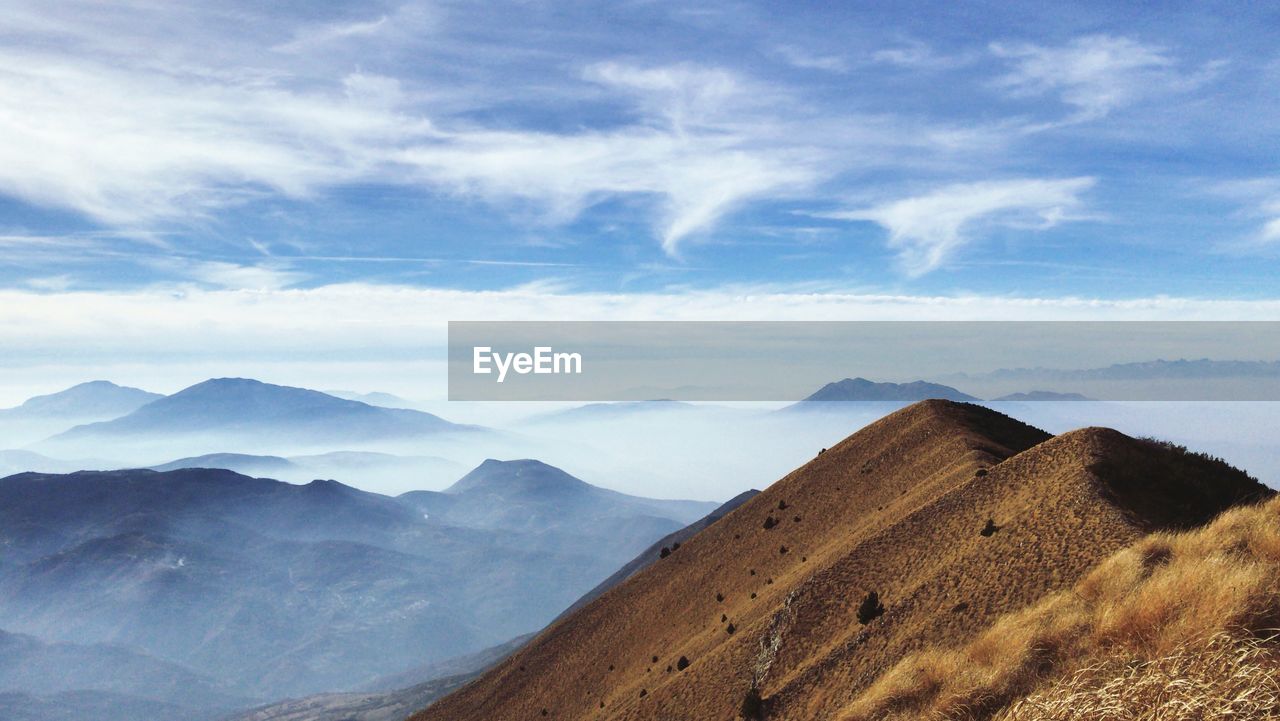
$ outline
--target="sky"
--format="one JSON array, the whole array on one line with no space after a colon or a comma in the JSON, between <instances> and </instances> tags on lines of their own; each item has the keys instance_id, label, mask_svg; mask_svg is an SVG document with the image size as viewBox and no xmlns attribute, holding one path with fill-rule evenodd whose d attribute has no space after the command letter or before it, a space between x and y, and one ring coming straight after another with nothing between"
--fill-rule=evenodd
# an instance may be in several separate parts
<instances>
[{"instance_id":1,"label":"sky","mask_svg":"<svg viewBox=\"0 0 1280 721\"><path fill-rule=\"evenodd\" d=\"M242 2L0 0L0 387L0 399L114 373L172 390L204 373L332 378L400 391L438 370L442 321L499 318L1164 318L1275 319L1280 248L1280 47L1280 7L1267 3L914 3ZM398 375L377 370L379 362L407 364Z\"/></svg>"}]
</instances>

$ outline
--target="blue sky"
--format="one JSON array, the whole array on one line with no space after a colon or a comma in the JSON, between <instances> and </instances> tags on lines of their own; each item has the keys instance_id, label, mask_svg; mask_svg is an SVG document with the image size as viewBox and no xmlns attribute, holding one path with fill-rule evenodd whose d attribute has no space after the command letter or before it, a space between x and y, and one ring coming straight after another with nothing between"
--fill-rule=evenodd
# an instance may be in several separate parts
<instances>
[{"instance_id":1,"label":"blue sky","mask_svg":"<svg viewBox=\"0 0 1280 721\"><path fill-rule=\"evenodd\" d=\"M804 289L921 294L992 293L1024 296L1272 298L1280 233L1280 112L1280 9L1268 4L962 3L280 3L268 12L255 4L7 2L0 30L0 285L46 292L122 289L177 282L205 288L306 288L352 282L483 290L537 282L572 291L637 292L756 283Z\"/></svg>"},{"instance_id":2,"label":"blue sky","mask_svg":"<svg viewBox=\"0 0 1280 721\"><path fill-rule=\"evenodd\" d=\"M1054 319L1272 319L1280 311L1275 266L1280 254L1280 48L1280 8L1268 3L449 3L379 3L0 0L0 368L0 396L12 399L99 376L170 391L212 375L249 375L279 382L439 395L443 321L450 319Z\"/></svg>"}]
</instances>

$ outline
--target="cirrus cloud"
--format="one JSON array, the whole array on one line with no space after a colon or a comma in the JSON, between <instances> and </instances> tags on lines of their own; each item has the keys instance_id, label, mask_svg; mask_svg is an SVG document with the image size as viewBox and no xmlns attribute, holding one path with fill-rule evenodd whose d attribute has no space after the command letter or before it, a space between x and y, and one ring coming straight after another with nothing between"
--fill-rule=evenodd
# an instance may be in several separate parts
<instances>
[{"instance_id":1,"label":"cirrus cloud","mask_svg":"<svg viewBox=\"0 0 1280 721\"><path fill-rule=\"evenodd\" d=\"M977 226L1022 228L1032 230L1049 228L1069 218L1069 213L1081 205L1080 195L1096 183L1090 176L1061 179L1020 179L966 183L949 185L925 194L891 201L868 208L821 214L831 219L874 222L890 232L888 245L899 252L899 262L909 276L920 276L938 268L962 246L974 240L972 232Z\"/></svg>"},{"instance_id":2,"label":"cirrus cloud","mask_svg":"<svg viewBox=\"0 0 1280 721\"><path fill-rule=\"evenodd\" d=\"M1164 48L1143 43L1132 38L1103 35L1091 35L1077 38L1061 46L992 43L989 50L1012 63L1012 69L996 81L996 85L1017 97L1031 97L1055 93L1063 103L1077 109L1065 122L1082 122L1100 119L1119 108L1143 99L1190 90L1212 79L1222 66L1218 62L1209 63L1194 72L1182 72L1174 57Z\"/></svg>"}]
</instances>

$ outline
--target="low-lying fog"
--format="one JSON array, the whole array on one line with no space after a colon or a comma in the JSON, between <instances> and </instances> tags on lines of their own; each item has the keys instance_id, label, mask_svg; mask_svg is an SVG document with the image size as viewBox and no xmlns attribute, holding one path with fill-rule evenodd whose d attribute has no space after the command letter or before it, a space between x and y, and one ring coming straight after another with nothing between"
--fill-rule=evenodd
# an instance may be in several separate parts
<instances>
[{"instance_id":1,"label":"low-lying fog","mask_svg":"<svg viewBox=\"0 0 1280 721\"><path fill-rule=\"evenodd\" d=\"M243 454L270 458L212 457L192 464L232 467L248 474L298 482L327 477L369 491L389 494L442 489L487 458L537 458L593 484L641 496L722 501L748 488L763 488L833 444L899 405L850 403L834 411L780 410L755 404L697 405L667 402L576 407L520 403L440 403L420 406L453 422L483 425L493 432L448 433L409 440L295 446L285 428L278 434L187 436L163 439L131 438L56 447L37 441L20 452L0 452L0 475L27 470L62 472L87 467L151 467L208 454ZM1054 433L1089 425L1109 426L1134 436L1154 436L1222 457L1275 487L1280 484L1280 402L1057 402L988 403L991 407Z\"/></svg>"}]
</instances>

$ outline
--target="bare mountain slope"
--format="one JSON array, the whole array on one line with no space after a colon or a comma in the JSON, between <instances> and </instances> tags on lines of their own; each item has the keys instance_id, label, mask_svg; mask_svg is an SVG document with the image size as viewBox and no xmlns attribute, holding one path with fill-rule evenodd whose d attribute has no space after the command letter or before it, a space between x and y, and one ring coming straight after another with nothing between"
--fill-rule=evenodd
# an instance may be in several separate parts
<instances>
[{"instance_id":1,"label":"bare mountain slope","mask_svg":"<svg viewBox=\"0 0 1280 721\"><path fill-rule=\"evenodd\" d=\"M969 640L999 615L1026 606L1077 581L1092 565L1154 529L1187 527L1205 521L1232 503L1261 495L1265 489L1234 469L1104 429L1084 429L1055 438L984 407L930 400L892 414L824 452L658 562L564 619L483 677L414 717L419 721L439 719L731 719L763 713L770 719L831 719L882 673L915 649Z\"/></svg>"}]
</instances>

